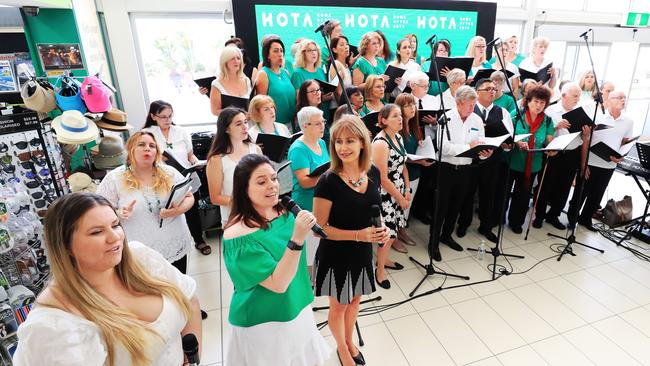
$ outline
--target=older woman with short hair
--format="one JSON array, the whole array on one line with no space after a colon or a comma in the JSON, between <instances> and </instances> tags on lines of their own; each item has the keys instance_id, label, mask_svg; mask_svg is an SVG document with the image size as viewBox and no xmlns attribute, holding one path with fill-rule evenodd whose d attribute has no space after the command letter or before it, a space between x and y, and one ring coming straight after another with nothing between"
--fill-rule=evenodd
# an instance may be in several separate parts
<instances>
[{"instance_id":1,"label":"older woman with short hair","mask_svg":"<svg viewBox=\"0 0 650 366\"><path fill-rule=\"evenodd\" d=\"M248 133L252 141L255 142L259 133L271 134L288 137L291 135L288 128L285 124L276 122L276 106L274 100L270 97L266 95L256 95L251 101L249 105L248 115L249 119L249 128Z\"/></svg>"},{"instance_id":2,"label":"older woman with short hair","mask_svg":"<svg viewBox=\"0 0 650 366\"><path fill-rule=\"evenodd\" d=\"M465 85L466 79L465 72L461 69L456 68L451 70L447 74L447 81L449 85L449 89L445 90L442 94L445 108L449 108L453 109L456 108L456 92L461 86Z\"/></svg>"},{"instance_id":3,"label":"older woman with short hair","mask_svg":"<svg viewBox=\"0 0 650 366\"><path fill-rule=\"evenodd\" d=\"M550 44L550 39L546 37L537 37L533 39L531 46L530 56L520 62L519 68L535 73L548 65L551 61L544 56ZM556 68L551 67L548 71L550 78L545 84L552 89L555 87L557 80Z\"/></svg>"}]
</instances>

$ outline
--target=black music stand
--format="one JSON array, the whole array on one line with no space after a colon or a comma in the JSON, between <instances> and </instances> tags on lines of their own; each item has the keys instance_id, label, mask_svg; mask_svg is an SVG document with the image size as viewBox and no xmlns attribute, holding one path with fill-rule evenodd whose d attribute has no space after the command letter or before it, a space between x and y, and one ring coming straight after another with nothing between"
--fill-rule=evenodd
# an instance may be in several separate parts
<instances>
[{"instance_id":1,"label":"black music stand","mask_svg":"<svg viewBox=\"0 0 650 366\"><path fill-rule=\"evenodd\" d=\"M646 221L646 217L650 214L650 189L644 188L639 179L640 175L628 170L625 170L629 173L626 175L631 175L644 196L646 200L644 211L642 215L629 221L626 226L628 235L623 235L617 243L616 241L617 246L620 246L624 240L630 236L634 237L645 242L649 242L650 237L644 232L644 229L650 229L650 227ZM650 145L637 142L636 145L640 165L644 168L650 170ZM641 175L641 176L650 187L650 175Z\"/></svg>"}]
</instances>

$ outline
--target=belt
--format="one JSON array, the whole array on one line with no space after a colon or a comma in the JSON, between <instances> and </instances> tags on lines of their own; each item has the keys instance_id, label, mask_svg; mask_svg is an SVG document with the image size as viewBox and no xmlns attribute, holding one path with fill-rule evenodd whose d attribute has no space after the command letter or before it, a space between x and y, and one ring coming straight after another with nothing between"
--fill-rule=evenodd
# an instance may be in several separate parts
<instances>
[{"instance_id":1,"label":"belt","mask_svg":"<svg viewBox=\"0 0 650 366\"><path fill-rule=\"evenodd\" d=\"M472 168L472 165L470 164L455 165L450 163L444 162L442 162L442 165L449 168L453 170L460 170Z\"/></svg>"}]
</instances>

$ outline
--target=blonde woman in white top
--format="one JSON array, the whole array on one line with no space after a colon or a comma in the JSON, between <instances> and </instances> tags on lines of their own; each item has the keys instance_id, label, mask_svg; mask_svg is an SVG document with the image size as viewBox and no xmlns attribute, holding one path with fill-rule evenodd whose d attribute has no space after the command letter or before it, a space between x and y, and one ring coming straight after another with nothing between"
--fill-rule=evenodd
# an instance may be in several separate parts
<instances>
[{"instance_id":1,"label":"blonde woman in white top","mask_svg":"<svg viewBox=\"0 0 650 366\"><path fill-rule=\"evenodd\" d=\"M545 58L545 54L550 44L550 40L546 37L537 37L532 40L530 56L520 62L519 68L535 73L549 64L552 60ZM548 71L550 78L545 84L552 89L554 89L557 81L556 69L552 67Z\"/></svg>"},{"instance_id":2,"label":"blonde woman in white top","mask_svg":"<svg viewBox=\"0 0 650 366\"><path fill-rule=\"evenodd\" d=\"M287 126L281 123L275 122L276 118L276 107L272 98L267 95L256 95L251 101L249 105L248 117L249 119L249 128L248 133L252 141L255 142L259 133L271 134L288 137L292 135L291 134Z\"/></svg>"},{"instance_id":3,"label":"blonde woman in white top","mask_svg":"<svg viewBox=\"0 0 650 366\"><path fill-rule=\"evenodd\" d=\"M242 53L240 49L233 45L226 47L221 51L219 65L219 77L212 82L210 97L211 110L213 115L218 115L223 107L221 95L225 95L249 99L252 89L251 81L243 72L244 65Z\"/></svg>"},{"instance_id":4,"label":"blonde woman in white top","mask_svg":"<svg viewBox=\"0 0 650 366\"><path fill-rule=\"evenodd\" d=\"M233 176L235 167L241 158L248 154L261 154L261 149L251 141L248 131L245 112L239 108L227 107L220 114L217 123L217 132L214 137L208 154L207 175L208 185L211 202L220 207L222 228L226 226L230 213L233 186Z\"/></svg>"}]
</instances>

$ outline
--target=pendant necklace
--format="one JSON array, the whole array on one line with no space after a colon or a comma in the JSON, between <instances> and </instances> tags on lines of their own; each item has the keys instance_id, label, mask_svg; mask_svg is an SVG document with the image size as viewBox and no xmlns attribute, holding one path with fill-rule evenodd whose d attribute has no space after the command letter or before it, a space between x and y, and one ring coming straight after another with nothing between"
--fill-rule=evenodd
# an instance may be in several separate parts
<instances>
[{"instance_id":1,"label":"pendant necklace","mask_svg":"<svg viewBox=\"0 0 650 366\"><path fill-rule=\"evenodd\" d=\"M366 177L363 175L362 174L358 180L354 180L351 178L346 174L342 172L339 173L347 178L348 183L350 183L354 188L358 188L366 181Z\"/></svg>"}]
</instances>

